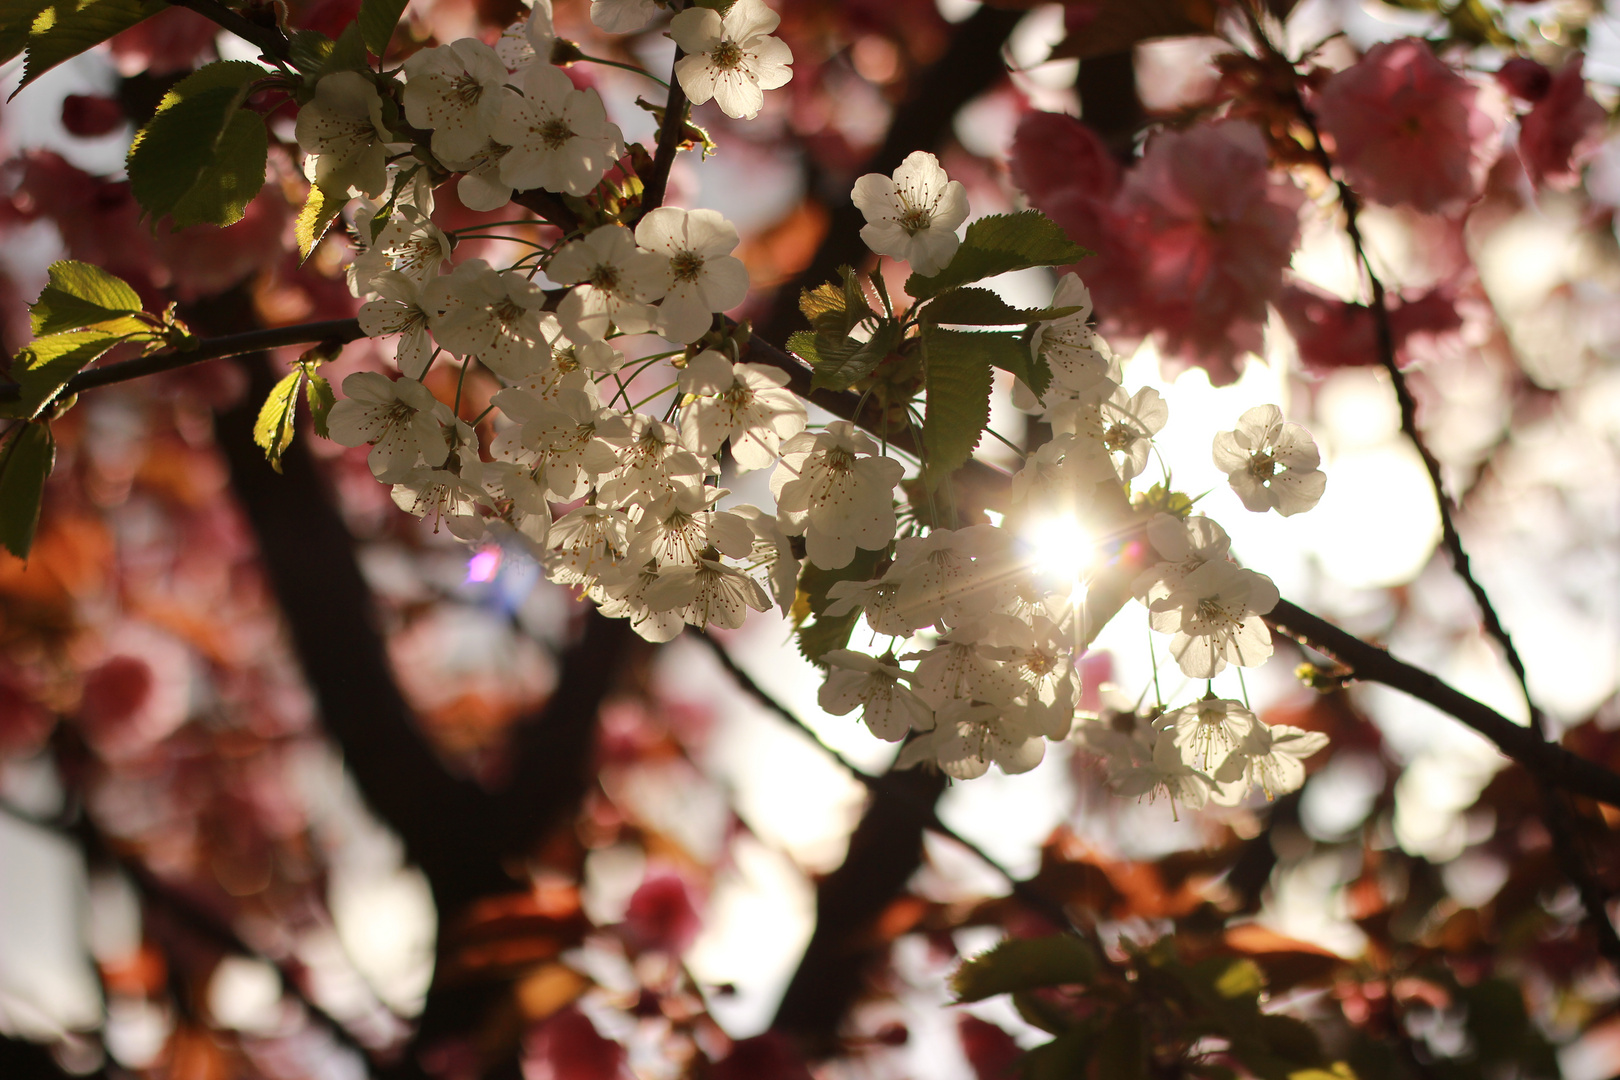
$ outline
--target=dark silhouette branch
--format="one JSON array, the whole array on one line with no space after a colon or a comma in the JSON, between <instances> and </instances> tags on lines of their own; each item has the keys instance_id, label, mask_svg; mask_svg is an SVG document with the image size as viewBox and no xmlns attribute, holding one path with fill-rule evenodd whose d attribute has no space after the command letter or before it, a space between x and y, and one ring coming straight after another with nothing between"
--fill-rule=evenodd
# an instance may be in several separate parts
<instances>
[{"instance_id":1,"label":"dark silhouette branch","mask_svg":"<svg viewBox=\"0 0 1620 1080\"><path fill-rule=\"evenodd\" d=\"M684 55L677 45L673 58L668 92L658 142L649 175L643 178L643 190L638 217L662 205L666 193L669 174L684 137L689 110L689 101L673 69Z\"/></svg>"},{"instance_id":2,"label":"dark silhouette branch","mask_svg":"<svg viewBox=\"0 0 1620 1080\"><path fill-rule=\"evenodd\" d=\"M341 319L254 330L199 339L191 348L166 350L131 360L83 370L69 380L59 396L65 397L93 388L124 382L213 360L237 356L298 344L345 344L365 336L356 319ZM0 385L0 402L14 400L20 395L18 385Z\"/></svg>"}]
</instances>

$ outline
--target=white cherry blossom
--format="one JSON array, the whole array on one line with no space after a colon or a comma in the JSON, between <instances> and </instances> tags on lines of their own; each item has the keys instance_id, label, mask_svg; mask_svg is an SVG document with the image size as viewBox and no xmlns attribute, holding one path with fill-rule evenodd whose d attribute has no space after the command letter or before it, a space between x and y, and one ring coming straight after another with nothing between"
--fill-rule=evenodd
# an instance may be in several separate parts
<instances>
[{"instance_id":1,"label":"white cherry blossom","mask_svg":"<svg viewBox=\"0 0 1620 1080\"><path fill-rule=\"evenodd\" d=\"M630 560L638 566L652 561L660 567L699 565L707 548L733 559L745 558L753 551L754 533L746 521L733 513L712 509L715 502L729 491L692 484L677 489L644 507L628 552Z\"/></svg>"},{"instance_id":2,"label":"white cherry blossom","mask_svg":"<svg viewBox=\"0 0 1620 1080\"><path fill-rule=\"evenodd\" d=\"M1051 304L1052 308L1079 307L1077 311L1057 319L1036 324L1030 345L1033 354L1046 360L1056 384L1075 391L1088 391L1110 376L1113 355L1107 344L1089 323L1092 313L1092 303L1089 291L1077 275L1071 272L1059 279Z\"/></svg>"},{"instance_id":3,"label":"white cherry blossom","mask_svg":"<svg viewBox=\"0 0 1620 1080\"><path fill-rule=\"evenodd\" d=\"M418 517L433 519L435 532L442 527L464 542L482 539L486 531L479 512L480 506L489 505L489 499L482 487L445 468L436 468L424 465L412 469L394 485L391 494L396 506Z\"/></svg>"},{"instance_id":4,"label":"white cherry blossom","mask_svg":"<svg viewBox=\"0 0 1620 1080\"><path fill-rule=\"evenodd\" d=\"M739 473L768 467L776 461L783 439L791 438L805 429L806 408L792 392L784 389L789 379L785 372L758 364L732 364L715 350L707 350L692 358L678 380L678 388L685 394L694 396L683 412L681 430L684 443L700 455L715 455L728 438Z\"/></svg>"},{"instance_id":5,"label":"white cherry blossom","mask_svg":"<svg viewBox=\"0 0 1620 1080\"><path fill-rule=\"evenodd\" d=\"M846 421L835 421L820 432L801 431L781 445L781 462L771 478L771 487L785 533L805 536L808 559L823 569L838 569L850 564L857 548L880 551L893 540L896 524L892 491L905 472L901 463L879 455L877 444Z\"/></svg>"},{"instance_id":6,"label":"white cherry blossom","mask_svg":"<svg viewBox=\"0 0 1620 1080\"><path fill-rule=\"evenodd\" d=\"M493 48L474 38L464 38L447 44L420 50L405 60L403 69L406 80L402 96L406 118L413 126L431 130L432 153L442 158L463 160L485 144L506 92L507 68Z\"/></svg>"},{"instance_id":7,"label":"white cherry blossom","mask_svg":"<svg viewBox=\"0 0 1620 1080\"><path fill-rule=\"evenodd\" d=\"M899 583L885 580L860 582L841 580L833 583L828 590L829 604L825 610L826 616L837 617L859 610L870 628L877 633L897 637L908 637L916 626L900 612L898 605Z\"/></svg>"},{"instance_id":8,"label":"white cherry blossom","mask_svg":"<svg viewBox=\"0 0 1620 1080\"><path fill-rule=\"evenodd\" d=\"M512 199L513 190L512 185L503 181L500 174L501 161L512 148L488 138L482 146L466 159L442 162L446 167L463 174L457 184L457 198L469 209L480 212L494 211L504 206Z\"/></svg>"},{"instance_id":9,"label":"white cherry blossom","mask_svg":"<svg viewBox=\"0 0 1620 1080\"><path fill-rule=\"evenodd\" d=\"M724 16L709 8L693 7L677 14L670 23L670 35L685 55L675 63L675 77L692 103L700 105L713 99L723 112L734 118L753 119L763 106L763 91L784 86L791 78L792 51L780 39L770 36L780 23L780 17L761 0L737 0Z\"/></svg>"},{"instance_id":10,"label":"white cherry blossom","mask_svg":"<svg viewBox=\"0 0 1620 1080\"><path fill-rule=\"evenodd\" d=\"M506 68L514 72L520 72L535 62L549 63L556 36L553 20L553 0L535 0L528 14L507 27L493 47Z\"/></svg>"},{"instance_id":11,"label":"white cherry blossom","mask_svg":"<svg viewBox=\"0 0 1620 1080\"><path fill-rule=\"evenodd\" d=\"M924 276L938 273L951 261L961 243L956 231L967 218L968 206L964 185L949 179L934 154L914 150L889 177L874 173L864 175L855 182L851 198L868 223L861 229L861 238L873 252L909 262L913 271Z\"/></svg>"},{"instance_id":12,"label":"white cherry blossom","mask_svg":"<svg viewBox=\"0 0 1620 1080\"><path fill-rule=\"evenodd\" d=\"M1277 604L1278 591L1269 578L1224 561L1210 561L1187 574L1172 592L1149 603L1150 625L1157 631L1174 635L1169 651L1189 678L1210 679L1230 663L1254 667L1272 655L1270 633L1261 616Z\"/></svg>"},{"instance_id":13,"label":"white cherry blossom","mask_svg":"<svg viewBox=\"0 0 1620 1080\"><path fill-rule=\"evenodd\" d=\"M598 499L615 506L649 502L700 481L710 470L710 465L682 445L678 431L670 424L641 414L619 415L608 417L598 428L598 433L617 455L618 465L599 484Z\"/></svg>"},{"instance_id":14,"label":"white cherry blossom","mask_svg":"<svg viewBox=\"0 0 1620 1080\"><path fill-rule=\"evenodd\" d=\"M800 570L800 560L794 556L788 536L782 530L775 517L752 505L744 504L731 507L731 512L745 521L755 535L749 558L756 573L763 571L769 588L784 616L790 614L797 595L797 583Z\"/></svg>"},{"instance_id":15,"label":"white cherry blossom","mask_svg":"<svg viewBox=\"0 0 1620 1080\"><path fill-rule=\"evenodd\" d=\"M450 274L434 279L424 291L422 304L431 314L431 326L435 339L449 351L464 357L474 356L501 377L515 381L535 375L551 362L551 345L562 331L555 317L545 310L545 292L519 272L497 272L480 259L458 265Z\"/></svg>"},{"instance_id":16,"label":"white cherry blossom","mask_svg":"<svg viewBox=\"0 0 1620 1080\"><path fill-rule=\"evenodd\" d=\"M357 372L345 378L342 388L345 397L334 404L328 416L328 429L334 441L347 446L373 445L367 460L376 479L390 484L402 481L421 461L435 468L446 462L451 442L444 428L454 420L448 408L437 400L421 383L409 378L394 380L376 372Z\"/></svg>"},{"instance_id":17,"label":"white cherry blossom","mask_svg":"<svg viewBox=\"0 0 1620 1080\"><path fill-rule=\"evenodd\" d=\"M339 195L353 189L377 197L388 188L387 158L389 134L383 122L381 98L373 82L356 71L340 71L325 76L317 83L314 97L300 108L295 124L295 139L306 154L305 173L311 182Z\"/></svg>"},{"instance_id":18,"label":"white cherry blossom","mask_svg":"<svg viewBox=\"0 0 1620 1080\"><path fill-rule=\"evenodd\" d=\"M1158 722L1160 729L1174 741L1190 765L1207 774L1215 775L1228 758L1246 744L1259 721L1241 702L1209 696L1193 704L1166 713Z\"/></svg>"},{"instance_id":19,"label":"white cherry blossom","mask_svg":"<svg viewBox=\"0 0 1620 1080\"><path fill-rule=\"evenodd\" d=\"M506 93L488 131L497 143L511 148L499 158L500 181L515 190L542 189L579 196L588 194L624 152L622 135L618 127L608 121L600 96L594 89L579 90L562 70L547 63L530 65L521 75L522 96Z\"/></svg>"},{"instance_id":20,"label":"white cherry blossom","mask_svg":"<svg viewBox=\"0 0 1620 1080\"><path fill-rule=\"evenodd\" d=\"M739 237L735 227L716 211L657 207L642 217L635 227L636 243L643 249L668 258L667 287L658 309L657 326L660 333L678 343L696 341L710 329L714 313L723 312L741 304L747 297L749 281L745 266L730 253L738 246Z\"/></svg>"},{"instance_id":21,"label":"white cherry blossom","mask_svg":"<svg viewBox=\"0 0 1620 1080\"><path fill-rule=\"evenodd\" d=\"M1281 410L1274 405L1262 405L1249 409L1240 417L1236 430L1217 433L1213 443L1214 464L1229 475L1229 482L1248 510L1262 513L1273 508L1285 517L1312 509L1325 491L1326 478L1319 468L1320 454L1308 431L1300 425L1285 421Z\"/></svg>"},{"instance_id":22,"label":"white cherry blossom","mask_svg":"<svg viewBox=\"0 0 1620 1080\"><path fill-rule=\"evenodd\" d=\"M446 234L432 222L433 202L429 191L423 192L421 204L399 203L374 240L369 239L375 210L356 213L355 228L360 249L347 272L351 293L358 297L374 291L370 282L383 271L396 271L421 283L438 276L442 264L451 255L451 245Z\"/></svg>"},{"instance_id":23,"label":"white cherry blossom","mask_svg":"<svg viewBox=\"0 0 1620 1080\"><path fill-rule=\"evenodd\" d=\"M1306 779L1303 760L1325 747L1329 741L1327 735L1286 725L1266 725L1257 721L1246 743L1239 752L1228 756L1214 778L1218 785L1214 800L1221 805L1236 805L1247 796L1252 787L1259 786L1268 800L1299 789Z\"/></svg>"},{"instance_id":24,"label":"white cherry blossom","mask_svg":"<svg viewBox=\"0 0 1620 1080\"><path fill-rule=\"evenodd\" d=\"M360 327L370 338L401 334L396 353L396 362L401 373L411 380L420 380L428 369L433 349L428 333L430 314L423 304L423 287L420 282L398 271L388 270L376 275L371 284L371 290L379 297L362 305L357 313Z\"/></svg>"},{"instance_id":25,"label":"white cherry blossom","mask_svg":"<svg viewBox=\"0 0 1620 1080\"><path fill-rule=\"evenodd\" d=\"M553 522L548 539L549 549L545 559L547 576L557 584L592 586L622 582L634 570L629 567L626 556L632 526L629 516L621 511L588 503L576 508Z\"/></svg>"},{"instance_id":26,"label":"white cherry blossom","mask_svg":"<svg viewBox=\"0 0 1620 1080\"><path fill-rule=\"evenodd\" d=\"M626 333L641 333L652 329L656 315L647 302L659 298L665 285L666 261L654 254L638 250L631 230L618 225L606 225L560 249L547 266L547 276L560 284L577 286L564 297L557 311L571 340L604 338L613 324Z\"/></svg>"},{"instance_id":27,"label":"white cherry blossom","mask_svg":"<svg viewBox=\"0 0 1620 1080\"><path fill-rule=\"evenodd\" d=\"M891 653L877 659L847 648L826 653L821 659L828 667L829 673L818 694L818 704L831 715L846 715L858 707L862 709L862 719L875 736L889 742L899 742L912 731L927 732L934 728L934 713L925 702L901 683L906 676Z\"/></svg>"},{"instance_id":28,"label":"white cherry blossom","mask_svg":"<svg viewBox=\"0 0 1620 1080\"><path fill-rule=\"evenodd\" d=\"M650 610L678 610L687 623L702 628L713 625L728 629L740 628L749 609L763 611L771 607L770 599L758 583L738 569L726 565L717 558L705 557L695 566L677 566L660 573L658 581L648 588L645 598Z\"/></svg>"}]
</instances>

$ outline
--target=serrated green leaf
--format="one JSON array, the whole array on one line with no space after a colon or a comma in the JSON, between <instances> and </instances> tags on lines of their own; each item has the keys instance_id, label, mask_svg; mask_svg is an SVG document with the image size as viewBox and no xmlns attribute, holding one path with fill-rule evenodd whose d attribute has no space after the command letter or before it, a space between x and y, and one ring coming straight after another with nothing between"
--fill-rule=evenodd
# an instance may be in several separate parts
<instances>
[{"instance_id":1,"label":"serrated green leaf","mask_svg":"<svg viewBox=\"0 0 1620 1080\"><path fill-rule=\"evenodd\" d=\"M176 228L204 222L224 226L235 222L262 186L265 174L267 139L261 117L241 108L255 82L269 73L262 66L244 61L223 61L207 65L180 82L165 95L151 121L137 135L126 160L133 195L154 221L169 214Z\"/></svg>"},{"instance_id":2,"label":"serrated green leaf","mask_svg":"<svg viewBox=\"0 0 1620 1080\"><path fill-rule=\"evenodd\" d=\"M946 290L925 305L921 314L923 320L930 323L987 326L1003 326L1027 324L1064 317L1081 309L1075 306L1035 309L1021 309L1013 307L991 290L983 288L964 287Z\"/></svg>"},{"instance_id":3,"label":"serrated green leaf","mask_svg":"<svg viewBox=\"0 0 1620 1080\"><path fill-rule=\"evenodd\" d=\"M97 328L58 333L39 338L25 346L12 358L10 373L21 389L18 398L4 403L0 415L31 419L39 415L58 395L72 377L129 336Z\"/></svg>"},{"instance_id":4,"label":"serrated green leaf","mask_svg":"<svg viewBox=\"0 0 1620 1080\"><path fill-rule=\"evenodd\" d=\"M1149 1048L1145 1038L1140 1014L1128 1009L1122 1009L1115 1012L1109 1023L1100 1027L1091 1050L1096 1075L1111 1080L1145 1080L1149 1075Z\"/></svg>"},{"instance_id":5,"label":"serrated green leaf","mask_svg":"<svg viewBox=\"0 0 1620 1080\"><path fill-rule=\"evenodd\" d=\"M819 360L814 363L812 389L847 390L872 373L902 342L902 330L899 324L890 320L882 320L866 342L859 342L847 337L836 350L828 350L818 343Z\"/></svg>"},{"instance_id":6,"label":"serrated green leaf","mask_svg":"<svg viewBox=\"0 0 1620 1080\"><path fill-rule=\"evenodd\" d=\"M334 219L341 213L346 201L345 196L328 193L318 185L311 185L310 191L295 223L295 234L301 261L306 260L323 237Z\"/></svg>"},{"instance_id":7,"label":"serrated green leaf","mask_svg":"<svg viewBox=\"0 0 1620 1080\"><path fill-rule=\"evenodd\" d=\"M1073 1026L1073 1018L1044 997L1029 991L1016 991L1011 994L1012 1003L1022 1019L1031 1025L1054 1035L1060 1035Z\"/></svg>"},{"instance_id":8,"label":"serrated green leaf","mask_svg":"<svg viewBox=\"0 0 1620 1080\"><path fill-rule=\"evenodd\" d=\"M922 431L929 485L938 486L949 474L966 462L977 445L988 422L993 355L1021 343L1013 335L964 332L924 326L922 335L927 407Z\"/></svg>"},{"instance_id":9,"label":"serrated green leaf","mask_svg":"<svg viewBox=\"0 0 1620 1080\"><path fill-rule=\"evenodd\" d=\"M268 462L276 472L281 473L281 456L292 443L295 431L294 422L299 387L306 374L302 367L297 367L273 387L262 406L253 429L253 441L264 451Z\"/></svg>"},{"instance_id":10,"label":"serrated green leaf","mask_svg":"<svg viewBox=\"0 0 1620 1080\"><path fill-rule=\"evenodd\" d=\"M12 97L47 71L67 60L94 47L167 7L165 0L56 0L38 8L27 32L24 75Z\"/></svg>"},{"instance_id":11,"label":"serrated green leaf","mask_svg":"<svg viewBox=\"0 0 1620 1080\"><path fill-rule=\"evenodd\" d=\"M0 451L0 546L22 560L28 557L37 527L45 482L54 464L55 442L47 424L39 423L21 423L14 426Z\"/></svg>"},{"instance_id":12,"label":"serrated green leaf","mask_svg":"<svg viewBox=\"0 0 1620 1080\"><path fill-rule=\"evenodd\" d=\"M946 268L932 276L910 275L905 290L916 299L928 299L956 287L1011 271L1038 266L1056 266L1074 263L1090 253L1068 239L1060 227L1035 209L1021 212L983 217L969 225L962 243Z\"/></svg>"},{"instance_id":13,"label":"serrated green leaf","mask_svg":"<svg viewBox=\"0 0 1620 1080\"><path fill-rule=\"evenodd\" d=\"M320 438L330 438L327 422L328 416L336 401L335 395L330 383L325 377L311 373L307 375L306 396L312 418L314 431Z\"/></svg>"},{"instance_id":14,"label":"serrated green leaf","mask_svg":"<svg viewBox=\"0 0 1620 1080\"><path fill-rule=\"evenodd\" d=\"M344 70L371 73L366 44L358 22L350 22L340 34L317 77Z\"/></svg>"},{"instance_id":15,"label":"serrated green leaf","mask_svg":"<svg viewBox=\"0 0 1620 1080\"><path fill-rule=\"evenodd\" d=\"M1089 983L1097 974L1100 962L1091 946L1075 935L1064 934L1040 938L1008 938L987 952L964 962L950 978L951 988L958 1002L969 1003L1004 994L1060 985Z\"/></svg>"},{"instance_id":16,"label":"serrated green leaf","mask_svg":"<svg viewBox=\"0 0 1620 1080\"><path fill-rule=\"evenodd\" d=\"M289 39L289 63L307 77L313 77L322 71L334 47L334 40L317 30L301 29L292 33Z\"/></svg>"},{"instance_id":17,"label":"serrated green leaf","mask_svg":"<svg viewBox=\"0 0 1620 1080\"><path fill-rule=\"evenodd\" d=\"M247 207L258 194L264 183L268 158L268 138L263 120L251 111L238 109L230 118L215 147L213 160L198 176L195 184L171 211L172 226L177 229L197 224L208 224L224 227L241 220Z\"/></svg>"},{"instance_id":18,"label":"serrated green leaf","mask_svg":"<svg viewBox=\"0 0 1620 1080\"><path fill-rule=\"evenodd\" d=\"M880 568L887 556L887 552L857 548L854 557L845 568L827 570L816 566L807 559L803 561L798 584L799 599L814 620L798 627L800 653L813 663L823 666L821 659L827 652L845 647L860 615L858 609L841 616L827 617L824 612L831 602L828 592L839 581L868 581L877 576Z\"/></svg>"},{"instance_id":19,"label":"serrated green leaf","mask_svg":"<svg viewBox=\"0 0 1620 1080\"><path fill-rule=\"evenodd\" d=\"M858 276L848 265L837 268L843 286L829 282L801 292L800 310L811 323L819 337L838 338L846 337L860 322L874 316Z\"/></svg>"},{"instance_id":20,"label":"serrated green leaf","mask_svg":"<svg viewBox=\"0 0 1620 1080\"><path fill-rule=\"evenodd\" d=\"M357 17L357 22L363 42L369 51L380 58L385 54L399 20L407 5L407 0L362 0Z\"/></svg>"},{"instance_id":21,"label":"serrated green leaf","mask_svg":"<svg viewBox=\"0 0 1620 1080\"><path fill-rule=\"evenodd\" d=\"M0 63L9 62L22 52L27 45L29 32L38 16L51 4L51 0L0 0Z\"/></svg>"},{"instance_id":22,"label":"serrated green leaf","mask_svg":"<svg viewBox=\"0 0 1620 1080\"><path fill-rule=\"evenodd\" d=\"M815 335L809 331L796 331L790 334L786 342L786 349L813 365L819 362L821 358L817 346Z\"/></svg>"},{"instance_id":23,"label":"serrated green leaf","mask_svg":"<svg viewBox=\"0 0 1620 1080\"><path fill-rule=\"evenodd\" d=\"M50 335L61 331L86 327L143 311L143 305L136 291L121 279L91 264L69 260L60 260L50 265L48 272L49 280L37 301L29 306L31 327L36 336Z\"/></svg>"}]
</instances>

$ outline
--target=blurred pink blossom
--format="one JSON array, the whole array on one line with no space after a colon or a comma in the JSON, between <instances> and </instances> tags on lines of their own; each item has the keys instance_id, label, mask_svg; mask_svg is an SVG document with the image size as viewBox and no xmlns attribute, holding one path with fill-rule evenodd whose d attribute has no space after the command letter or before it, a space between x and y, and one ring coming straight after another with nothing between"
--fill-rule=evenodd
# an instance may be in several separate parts
<instances>
[{"instance_id":1,"label":"blurred pink blossom","mask_svg":"<svg viewBox=\"0 0 1620 1080\"><path fill-rule=\"evenodd\" d=\"M1439 59L1424 40L1408 38L1373 46L1358 63L1330 77L1313 102L1323 133L1331 142L1330 151L1352 188L1369 200L1388 205L1404 205L1430 213L1454 210L1479 194L1484 154L1495 128L1494 121L1477 106L1477 88Z\"/></svg>"},{"instance_id":2,"label":"blurred pink blossom","mask_svg":"<svg viewBox=\"0 0 1620 1080\"><path fill-rule=\"evenodd\" d=\"M1607 118L1606 110L1588 94L1582 72L1584 58L1577 53L1551 80L1545 93L1522 119L1519 138L1519 152L1530 180L1538 187L1568 190L1579 184L1581 166L1596 150L1601 142Z\"/></svg>"}]
</instances>

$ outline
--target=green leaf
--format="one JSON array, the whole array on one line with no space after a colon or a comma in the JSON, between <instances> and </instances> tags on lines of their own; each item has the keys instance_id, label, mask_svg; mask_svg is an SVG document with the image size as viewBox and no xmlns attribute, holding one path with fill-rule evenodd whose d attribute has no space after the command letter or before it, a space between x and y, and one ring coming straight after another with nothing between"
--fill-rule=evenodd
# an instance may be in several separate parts
<instances>
[{"instance_id":1,"label":"green leaf","mask_svg":"<svg viewBox=\"0 0 1620 1080\"><path fill-rule=\"evenodd\" d=\"M299 385L306 376L305 370L299 365L273 387L262 406L253 430L254 441L265 453L267 461L276 472L281 473L281 456L292 443L295 431L294 423Z\"/></svg>"},{"instance_id":2,"label":"green leaf","mask_svg":"<svg viewBox=\"0 0 1620 1080\"><path fill-rule=\"evenodd\" d=\"M905 290L916 299L929 299L958 286L1011 271L1038 266L1059 266L1076 262L1091 253L1067 239L1060 227L1035 209L1016 213L986 216L970 224L960 247L945 269L932 276L910 275Z\"/></svg>"},{"instance_id":3,"label":"green leaf","mask_svg":"<svg viewBox=\"0 0 1620 1080\"><path fill-rule=\"evenodd\" d=\"M1074 1080L1087 1076L1087 1067L1097 1032L1094 1026L1088 1024L1073 1029L1049 1043L1033 1048L1019 1063L1022 1077L1026 1080Z\"/></svg>"},{"instance_id":4,"label":"green leaf","mask_svg":"<svg viewBox=\"0 0 1620 1080\"><path fill-rule=\"evenodd\" d=\"M975 1002L997 995L1059 985L1089 983L1098 973L1099 961L1091 946L1075 935L1066 934L1040 938L1008 938L989 951L964 962L949 980L957 1002Z\"/></svg>"},{"instance_id":5,"label":"green leaf","mask_svg":"<svg viewBox=\"0 0 1620 1080\"><path fill-rule=\"evenodd\" d=\"M22 52L27 45L30 29L40 13L50 6L51 0L0 0L0 63L9 62Z\"/></svg>"},{"instance_id":6,"label":"green leaf","mask_svg":"<svg viewBox=\"0 0 1620 1080\"><path fill-rule=\"evenodd\" d=\"M246 209L262 188L266 174L268 141L263 119L251 111L238 109L230 118L216 145L214 159L199 175L195 184L173 209L171 219L175 229L204 223L222 227L233 224L244 216Z\"/></svg>"},{"instance_id":7,"label":"green leaf","mask_svg":"<svg viewBox=\"0 0 1620 1080\"><path fill-rule=\"evenodd\" d=\"M306 260L323 237L333 220L341 213L347 199L341 194L328 193L318 185L312 185L305 203L295 223L295 234L301 261Z\"/></svg>"},{"instance_id":8,"label":"green leaf","mask_svg":"<svg viewBox=\"0 0 1620 1080\"><path fill-rule=\"evenodd\" d=\"M330 438L327 423L327 418L336 401L335 395L330 383L325 377L311 373L307 373L306 395L312 418L314 431L320 438Z\"/></svg>"},{"instance_id":9,"label":"green leaf","mask_svg":"<svg viewBox=\"0 0 1620 1080\"><path fill-rule=\"evenodd\" d=\"M1073 1026L1073 1019L1057 1006L1042 996L1030 991L1014 991L1011 996L1012 1003L1021 1018L1031 1025L1054 1035L1060 1035Z\"/></svg>"},{"instance_id":10,"label":"green leaf","mask_svg":"<svg viewBox=\"0 0 1620 1080\"><path fill-rule=\"evenodd\" d=\"M391 40L394 30L407 5L407 0L362 0L357 18L360 34L368 50L379 58L383 57Z\"/></svg>"},{"instance_id":11,"label":"green leaf","mask_svg":"<svg viewBox=\"0 0 1620 1080\"><path fill-rule=\"evenodd\" d=\"M20 386L19 398L4 404L3 415L29 419L36 417L55 399L73 376L129 336L101 329L83 329L40 337L24 347L12 358L10 375Z\"/></svg>"},{"instance_id":12,"label":"green leaf","mask_svg":"<svg viewBox=\"0 0 1620 1080\"><path fill-rule=\"evenodd\" d=\"M927 405L922 432L929 484L936 486L968 460L988 423L993 354L1004 354L1023 344L1014 335L963 332L924 326L922 335Z\"/></svg>"},{"instance_id":13,"label":"green leaf","mask_svg":"<svg viewBox=\"0 0 1620 1080\"><path fill-rule=\"evenodd\" d=\"M830 352L821 349L818 342L819 359L813 363L812 389L846 390L870 374L890 355L898 348L902 340L902 330L899 323L886 319L881 321L867 342L858 342L848 338L844 339L845 346L855 346Z\"/></svg>"},{"instance_id":14,"label":"green leaf","mask_svg":"<svg viewBox=\"0 0 1620 1080\"><path fill-rule=\"evenodd\" d=\"M1099 1029L1092 1052L1096 1075L1111 1080L1144 1080L1150 1075L1148 1057L1149 1049L1145 1038L1140 1014L1128 1009L1117 1010L1109 1022Z\"/></svg>"},{"instance_id":15,"label":"green leaf","mask_svg":"<svg viewBox=\"0 0 1620 1080\"><path fill-rule=\"evenodd\" d=\"M832 586L839 581L868 581L878 576L888 552L857 548L854 557L846 567L834 570L826 570L816 566L807 559L802 563L795 609L801 604L813 620L798 627L800 653L819 666L826 653L846 646L860 614L858 609L841 616L829 617L823 613L832 600L828 594Z\"/></svg>"},{"instance_id":16,"label":"green leaf","mask_svg":"<svg viewBox=\"0 0 1620 1080\"><path fill-rule=\"evenodd\" d=\"M224 61L207 65L180 82L165 95L151 121L137 135L126 160L133 195L154 220L170 215L176 228L204 222L224 226L240 219L246 206L263 185L268 144L262 120L256 114L241 108L255 82L269 73L262 66L244 61Z\"/></svg>"},{"instance_id":17,"label":"green leaf","mask_svg":"<svg viewBox=\"0 0 1620 1080\"><path fill-rule=\"evenodd\" d=\"M54 66L90 49L169 6L162 0L56 0L39 7L27 31L25 73L13 96ZM9 24L5 35L8 42L12 37ZM30 5L19 5L19 15Z\"/></svg>"},{"instance_id":18,"label":"green leaf","mask_svg":"<svg viewBox=\"0 0 1620 1080\"><path fill-rule=\"evenodd\" d=\"M1081 309L1076 306L1036 309L1024 309L1014 308L990 289L966 287L947 290L936 297L923 308L921 316L924 321L939 324L998 326L1027 324L1065 317Z\"/></svg>"},{"instance_id":19,"label":"green leaf","mask_svg":"<svg viewBox=\"0 0 1620 1080\"><path fill-rule=\"evenodd\" d=\"M846 337L861 321L874 316L858 277L850 267L846 265L837 268L842 280L842 287L830 282L802 291L800 301L801 311L814 327L818 337Z\"/></svg>"},{"instance_id":20,"label":"green leaf","mask_svg":"<svg viewBox=\"0 0 1620 1080\"><path fill-rule=\"evenodd\" d=\"M300 29L291 34L289 41L289 62L299 71L307 77L313 78L323 70L333 50L335 43L330 37L318 31L310 29Z\"/></svg>"},{"instance_id":21,"label":"green leaf","mask_svg":"<svg viewBox=\"0 0 1620 1080\"><path fill-rule=\"evenodd\" d=\"M44 486L54 464L55 442L47 424L39 423L21 423L14 426L0 451L0 546L22 560L28 557L37 527Z\"/></svg>"},{"instance_id":22,"label":"green leaf","mask_svg":"<svg viewBox=\"0 0 1620 1080\"><path fill-rule=\"evenodd\" d=\"M143 305L137 292L121 279L91 264L62 259L50 265L48 272L49 280L37 301L29 307L33 334L40 336L90 326L142 311Z\"/></svg>"}]
</instances>

